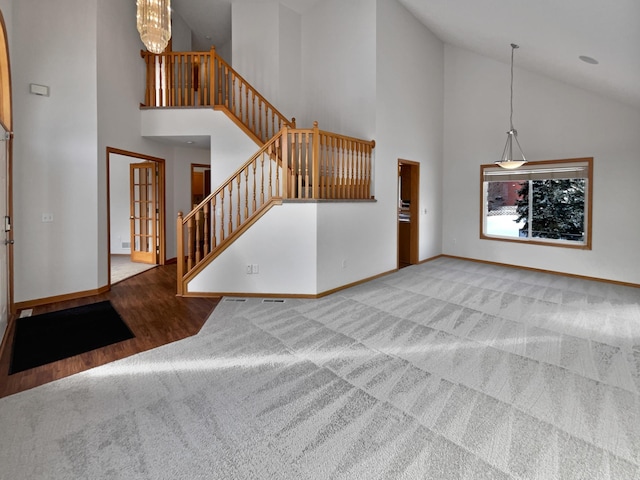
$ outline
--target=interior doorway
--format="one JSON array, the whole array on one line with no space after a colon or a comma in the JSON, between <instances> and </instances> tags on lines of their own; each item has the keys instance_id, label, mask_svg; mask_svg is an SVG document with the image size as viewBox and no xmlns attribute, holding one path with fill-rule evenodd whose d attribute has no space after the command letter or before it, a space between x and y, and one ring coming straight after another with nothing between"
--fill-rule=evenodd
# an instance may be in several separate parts
<instances>
[{"instance_id":1,"label":"interior doorway","mask_svg":"<svg viewBox=\"0 0 640 480\"><path fill-rule=\"evenodd\" d=\"M211 172L210 165L206 164L197 164L191 163L191 207L195 207L207 197L211 192Z\"/></svg>"},{"instance_id":2,"label":"interior doorway","mask_svg":"<svg viewBox=\"0 0 640 480\"><path fill-rule=\"evenodd\" d=\"M107 147L107 197L109 285L125 279L159 265L164 265L166 261L165 169L165 159Z\"/></svg>"},{"instance_id":3,"label":"interior doorway","mask_svg":"<svg viewBox=\"0 0 640 480\"><path fill-rule=\"evenodd\" d=\"M420 176L419 171L420 163L406 160L398 160L398 269L411 265L419 263L419 192Z\"/></svg>"}]
</instances>

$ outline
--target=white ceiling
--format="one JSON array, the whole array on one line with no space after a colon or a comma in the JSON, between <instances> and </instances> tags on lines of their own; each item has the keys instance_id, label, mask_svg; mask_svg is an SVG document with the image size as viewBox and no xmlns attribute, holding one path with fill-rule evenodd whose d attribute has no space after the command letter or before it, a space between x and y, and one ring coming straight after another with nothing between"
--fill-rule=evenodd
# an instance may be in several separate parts
<instances>
[{"instance_id":1,"label":"white ceiling","mask_svg":"<svg viewBox=\"0 0 640 480\"><path fill-rule=\"evenodd\" d=\"M398 0L444 42L508 63L511 52L510 43L517 43L521 48L515 52L515 65L610 97L640 109L640 0ZM213 44L220 46L231 40L231 2L272 0L173 0L173 8L194 31L194 48L206 50ZM320 0L280 0L282 4L302 14ZM582 54L599 60L599 65L590 65L578 59Z\"/></svg>"}]
</instances>

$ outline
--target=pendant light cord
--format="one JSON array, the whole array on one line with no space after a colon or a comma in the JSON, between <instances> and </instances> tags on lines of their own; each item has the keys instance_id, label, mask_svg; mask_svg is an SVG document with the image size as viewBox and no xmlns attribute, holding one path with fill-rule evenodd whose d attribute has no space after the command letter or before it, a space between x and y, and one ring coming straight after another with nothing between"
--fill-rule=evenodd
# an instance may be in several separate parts
<instances>
[{"instance_id":1,"label":"pendant light cord","mask_svg":"<svg viewBox=\"0 0 640 480\"><path fill-rule=\"evenodd\" d=\"M519 47L519 46L515 44L511 44L512 49L511 56L511 73L510 96L510 130L513 131L513 76L514 54L514 50Z\"/></svg>"}]
</instances>

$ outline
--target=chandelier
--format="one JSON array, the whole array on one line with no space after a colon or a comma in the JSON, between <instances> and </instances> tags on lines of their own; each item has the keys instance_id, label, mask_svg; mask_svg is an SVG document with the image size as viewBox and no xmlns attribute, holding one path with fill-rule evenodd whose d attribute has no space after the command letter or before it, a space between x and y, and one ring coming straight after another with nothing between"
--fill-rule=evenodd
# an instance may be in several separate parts
<instances>
[{"instance_id":1,"label":"chandelier","mask_svg":"<svg viewBox=\"0 0 640 480\"><path fill-rule=\"evenodd\" d=\"M162 53L166 48L171 37L171 10L170 6L171 0L137 0L137 28L139 32L141 40L149 51L156 54Z\"/></svg>"},{"instance_id":2,"label":"chandelier","mask_svg":"<svg viewBox=\"0 0 640 480\"><path fill-rule=\"evenodd\" d=\"M514 129L513 124L513 66L514 50L520 47L515 44L511 44L511 71L510 104L510 129L507 133L507 139L501 160L494 163L505 169L515 169L526 163L526 160L517 138L517 130ZM520 153L520 158L514 158L513 153L513 143L514 139L517 147Z\"/></svg>"}]
</instances>

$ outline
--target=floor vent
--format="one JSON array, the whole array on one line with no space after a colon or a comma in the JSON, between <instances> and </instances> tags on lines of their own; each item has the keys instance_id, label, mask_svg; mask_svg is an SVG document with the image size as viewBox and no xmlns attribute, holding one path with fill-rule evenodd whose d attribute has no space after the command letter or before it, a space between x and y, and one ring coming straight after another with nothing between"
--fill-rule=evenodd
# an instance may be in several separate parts
<instances>
[{"instance_id":1,"label":"floor vent","mask_svg":"<svg viewBox=\"0 0 640 480\"><path fill-rule=\"evenodd\" d=\"M263 299L262 303L285 303L285 300L283 299Z\"/></svg>"},{"instance_id":2,"label":"floor vent","mask_svg":"<svg viewBox=\"0 0 640 480\"><path fill-rule=\"evenodd\" d=\"M224 302L246 302L247 300L243 298L225 298Z\"/></svg>"}]
</instances>

